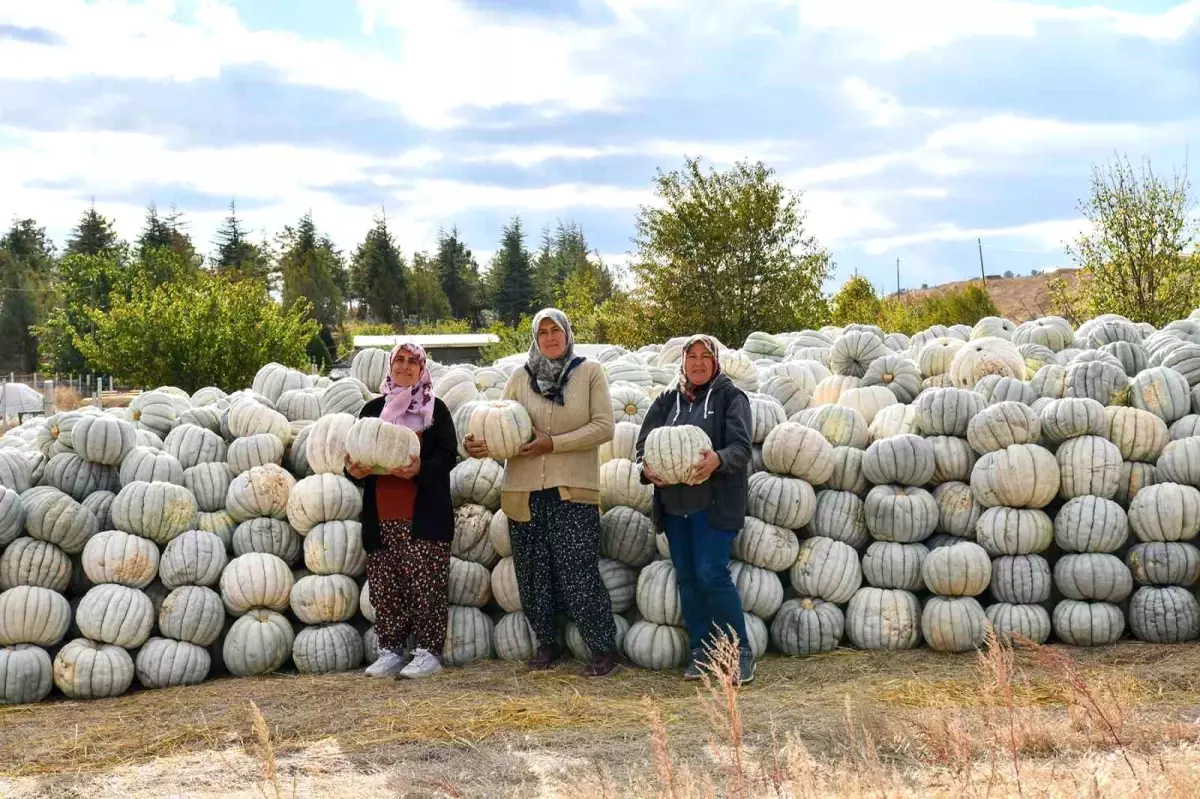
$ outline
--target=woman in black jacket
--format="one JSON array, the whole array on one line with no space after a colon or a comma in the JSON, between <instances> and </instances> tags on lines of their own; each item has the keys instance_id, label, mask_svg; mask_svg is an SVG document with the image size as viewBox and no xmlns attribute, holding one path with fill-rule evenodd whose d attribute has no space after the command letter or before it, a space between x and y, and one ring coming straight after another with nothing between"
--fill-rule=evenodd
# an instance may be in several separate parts
<instances>
[{"instance_id":1,"label":"woman in black jacket","mask_svg":"<svg viewBox=\"0 0 1200 799\"><path fill-rule=\"evenodd\" d=\"M729 571L732 544L746 516L749 462L751 454L751 416L748 398L720 369L718 345L710 336L696 335L684 344L679 377L675 385L655 399L642 425L636 447L644 481L655 484L653 515L658 529L666 533L692 652L683 679L701 680L708 653L719 633L736 636L740 650L738 682L743 685L754 680L755 662L750 646L739 596ZM690 424L703 429L713 444L694 473L695 484L667 484L642 460L648 435L658 427Z\"/></svg>"},{"instance_id":2,"label":"woman in black jacket","mask_svg":"<svg viewBox=\"0 0 1200 799\"><path fill-rule=\"evenodd\" d=\"M442 670L440 656L444 648L448 615L448 575L454 524L449 475L457 459L457 437L447 405L433 396L426 354L418 344L402 343L393 348L388 375L381 387L382 395L363 406L359 417L377 417L413 430L421 440L420 455L410 466L379 475L347 458L346 471L364 490L361 519L364 550L368 553L367 573L379 640L379 657L365 672L371 676L426 677ZM410 657L404 648L410 633L417 643Z\"/></svg>"}]
</instances>

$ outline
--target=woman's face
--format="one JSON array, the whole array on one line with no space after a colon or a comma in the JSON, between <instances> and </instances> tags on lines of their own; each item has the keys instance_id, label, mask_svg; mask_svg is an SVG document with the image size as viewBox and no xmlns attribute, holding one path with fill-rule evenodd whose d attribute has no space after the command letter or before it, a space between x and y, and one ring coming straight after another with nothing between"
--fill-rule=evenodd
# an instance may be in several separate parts
<instances>
[{"instance_id":1,"label":"woman's face","mask_svg":"<svg viewBox=\"0 0 1200 799\"><path fill-rule=\"evenodd\" d=\"M401 387L410 387L418 383L422 370L420 361L413 353L402 349L394 357L391 364L391 376L394 383Z\"/></svg>"},{"instance_id":2,"label":"woman's face","mask_svg":"<svg viewBox=\"0 0 1200 799\"><path fill-rule=\"evenodd\" d=\"M699 386L708 383L716 372L716 365L714 357L708 348L702 342L696 342L686 351L684 363L685 373L691 385Z\"/></svg>"},{"instance_id":3,"label":"woman's face","mask_svg":"<svg viewBox=\"0 0 1200 799\"><path fill-rule=\"evenodd\" d=\"M561 357L566 353L567 339L565 332L552 319L544 319L538 324L537 335L537 342L539 350L546 358L553 360Z\"/></svg>"}]
</instances>

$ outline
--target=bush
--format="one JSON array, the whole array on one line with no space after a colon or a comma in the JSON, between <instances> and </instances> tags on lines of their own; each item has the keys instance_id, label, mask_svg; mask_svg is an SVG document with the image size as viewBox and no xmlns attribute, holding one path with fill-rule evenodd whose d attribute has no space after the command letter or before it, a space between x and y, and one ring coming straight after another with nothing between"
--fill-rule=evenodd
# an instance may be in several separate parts
<instances>
[{"instance_id":1,"label":"bush","mask_svg":"<svg viewBox=\"0 0 1200 799\"><path fill-rule=\"evenodd\" d=\"M843 326L853 323L876 324L881 312L881 302L869 280L861 275L854 275L845 282L830 302L833 325Z\"/></svg>"},{"instance_id":2,"label":"bush","mask_svg":"<svg viewBox=\"0 0 1200 799\"><path fill-rule=\"evenodd\" d=\"M247 387L262 364L273 361L302 369L310 362L306 349L311 341L318 340L319 323L308 319L309 307L304 299L285 310L268 296L262 285L248 281L234 282L202 272L190 281L137 288L128 300L113 293L111 311L90 310L94 333L75 335L73 344L96 370L141 386L174 385L189 391L213 384L229 391Z\"/></svg>"},{"instance_id":3,"label":"bush","mask_svg":"<svg viewBox=\"0 0 1200 799\"><path fill-rule=\"evenodd\" d=\"M878 324L888 331L900 332L911 335L935 324L950 326L957 324L974 325L980 318L999 314L985 288L973 282L960 289L950 289L929 294L915 300L908 296L900 298L890 296L881 302Z\"/></svg>"}]
</instances>

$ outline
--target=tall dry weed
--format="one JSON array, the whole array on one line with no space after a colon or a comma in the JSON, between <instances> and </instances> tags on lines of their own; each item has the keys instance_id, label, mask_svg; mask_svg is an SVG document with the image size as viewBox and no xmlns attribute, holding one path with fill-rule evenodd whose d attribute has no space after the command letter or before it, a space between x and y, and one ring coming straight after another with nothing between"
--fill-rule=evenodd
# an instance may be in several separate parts
<instances>
[{"instance_id":1,"label":"tall dry weed","mask_svg":"<svg viewBox=\"0 0 1200 799\"><path fill-rule=\"evenodd\" d=\"M53 392L53 402L54 408L58 411L68 411L78 409L82 404L80 393L73 388L60 386L55 388Z\"/></svg>"},{"instance_id":2,"label":"tall dry weed","mask_svg":"<svg viewBox=\"0 0 1200 799\"><path fill-rule=\"evenodd\" d=\"M731 795L744 799L750 795L750 783L745 760L744 729L738 698L740 671L740 652L736 636L731 637L721 632L714 643L707 647L706 660L701 671L705 694L702 694L701 704L716 745L713 749L725 751L727 760L724 764L729 782L727 786Z\"/></svg>"},{"instance_id":3,"label":"tall dry weed","mask_svg":"<svg viewBox=\"0 0 1200 799\"><path fill-rule=\"evenodd\" d=\"M251 700L250 705L252 716L252 724L258 744L257 755L263 765L263 781L272 788L275 799L282 799L282 793L278 773L277 763L274 748L272 744L269 728L261 711L255 702Z\"/></svg>"}]
</instances>

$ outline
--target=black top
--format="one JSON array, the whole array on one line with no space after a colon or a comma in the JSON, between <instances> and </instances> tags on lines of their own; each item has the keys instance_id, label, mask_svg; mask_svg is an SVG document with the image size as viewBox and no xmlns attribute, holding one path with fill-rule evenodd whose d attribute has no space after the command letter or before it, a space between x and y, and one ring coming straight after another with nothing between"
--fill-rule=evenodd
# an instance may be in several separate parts
<instances>
[{"instance_id":1,"label":"black top","mask_svg":"<svg viewBox=\"0 0 1200 799\"><path fill-rule=\"evenodd\" d=\"M713 450L720 458L720 465L708 480L698 485L673 485L655 489L653 515L656 525L663 530L663 515L685 516L703 510L708 510L710 526L717 529L737 531L743 527L746 514L751 443L751 415L748 397L723 372L696 394L695 400L690 402L676 389L665 391L654 401L643 422L637 443L637 456L640 463L643 456L646 438L653 429L664 426L691 425L699 427L710 437ZM643 476L643 483L650 482Z\"/></svg>"},{"instance_id":2,"label":"black top","mask_svg":"<svg viewBox=\"0 0 1200 799\"><path fill-rule=\"evenodd\" d=\"M457 437L451 414L441 398L436 398L432 426L423 432L421 440L421 468L414 480L417 486L413 515L411 536L415 539L449 542L454 536L454 516L450 490L450 473L457 461ZM375 493L376 477L371 475L357 481L347 473L347 477L364 489L361 518L363 547L368 552L378 551L381 543ZM379 417L384 404L384 397L378 397L364 404L358 418Z\"/></svg>"}]
</instances>

